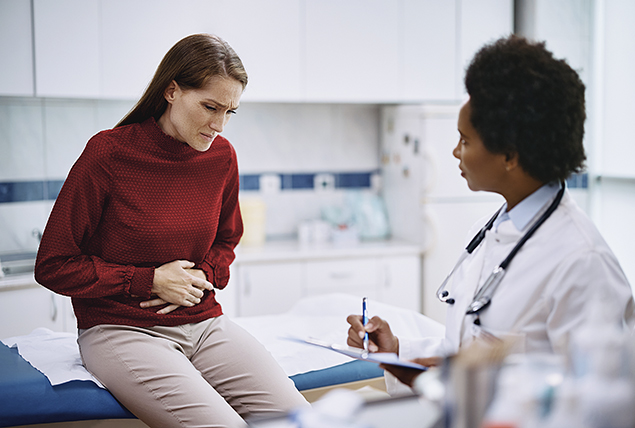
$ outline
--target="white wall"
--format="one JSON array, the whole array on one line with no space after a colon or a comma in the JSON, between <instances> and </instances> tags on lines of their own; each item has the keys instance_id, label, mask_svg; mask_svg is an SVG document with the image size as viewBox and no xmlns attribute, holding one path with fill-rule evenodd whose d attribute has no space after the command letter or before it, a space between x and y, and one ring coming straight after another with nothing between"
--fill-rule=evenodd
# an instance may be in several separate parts
<instances>
[{"instance_id":1,"label":"white wall","mask_svg":"<svg viewBox=\"0 0 635 428\"><path fill-rule=\"evenodd\" d=\"M243 103L228 125L224 134L234 145L238 153L240 174L283 173L315 173L324 172L341 173L374 171L378 169L379 121L379 108L373 105ZM131 101L110 101L0 97L0 183L35 181L63 180L90 137L100 130L113 127L133 105ZM267 234L271 237L288 237L294 234L299 221L319 218L322 206L341 204L346 190L316 193L313 189L291 190L263 195L268 208ZM36 251L37 239L31 235L33 229L43 230L53 200L0 203L0 252ZM244 191L245 194L260 195L259 191Z\"/></svg>"},{"instance_id":2,"label":"white wall","mask_svg":"<svg viewBox=\"0 0 635 428\"><path fill-rule=\"evenodd\" d=\"M632 244L635 239L635 228L632 223L635 218L635 167L632 162L635 157L635 145L633 141L633 117L635 113L635 81L632 76L635 65L635 28L632 23L635 12L635 3L631 0L595 0L594 5L595 28L594 39L594 54L597 66L595 72L595 95L597 102L594 113L597 118L595 161L593 165L597 180L593 184L594 218L607 241L617 256L631 284L635 289L635 249Z\"/></svg>"}]
</instances>

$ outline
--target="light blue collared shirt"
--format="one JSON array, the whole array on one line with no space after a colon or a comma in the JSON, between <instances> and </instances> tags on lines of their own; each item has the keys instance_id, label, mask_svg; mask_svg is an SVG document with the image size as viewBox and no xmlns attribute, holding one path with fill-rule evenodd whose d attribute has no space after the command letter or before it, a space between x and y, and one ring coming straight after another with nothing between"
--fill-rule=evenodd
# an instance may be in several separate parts
<instances>
[{"instance_id":1,"label":"light blue collared shirt","mask_svg":"<svg viewBox=\"0 0 635 428\"><path fill-rule=\"evenodd\" d=\"M496 219L493 225L493 229L496 230L499 224L507 220L511 219L517 230L521 231L526 228L528 224L545 205L553 199L560 188L560 183L556 182L552 182L544 185L521 201L513 208L508 212L506 202L501 209L501 213Z\"/></svg>"}]
</instances>

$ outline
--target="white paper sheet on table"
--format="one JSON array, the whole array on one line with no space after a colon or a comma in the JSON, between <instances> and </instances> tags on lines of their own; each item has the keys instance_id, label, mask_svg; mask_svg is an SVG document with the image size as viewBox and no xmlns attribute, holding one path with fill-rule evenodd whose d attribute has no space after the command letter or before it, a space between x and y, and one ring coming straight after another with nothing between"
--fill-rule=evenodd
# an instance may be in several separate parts
<instances>
[{"instance_id":1,"label":"white paper sheet on table","mask_svg":"<svg viewBox=\"0 0 635 428\"><path fill-rule=\"evenodd\" d=\"M87 380L92 381L103 388L100 382L89 373L83 365L80 357L76 334L55 332L45 328L38 328L28 335L3 339L2 342L9 347L17 347L19 354L34 367L45 375L53 386L73 380Z\"/></svg>"}]
</instances>

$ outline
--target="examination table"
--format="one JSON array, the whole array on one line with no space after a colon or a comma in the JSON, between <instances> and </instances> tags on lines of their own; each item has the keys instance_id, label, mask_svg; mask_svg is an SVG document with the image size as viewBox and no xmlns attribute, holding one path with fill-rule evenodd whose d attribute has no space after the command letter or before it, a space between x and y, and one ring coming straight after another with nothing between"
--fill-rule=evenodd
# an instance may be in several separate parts
<instances>
[{"instance_id":1,"label":"examination table","mask_svg":"<svg viewBox=\"0 0 635 428\"><path fill-rule=\"evenodd\" d=\"M67 333L57 333L44 329L37 329L31 335L4 339L0 345L0 427L31 425L46 427L104 428L109 427L146 427L127 410L82 367L74 335ZM355 296L332 294L303 299L286 314L232 319L262 342L309 401L314 401L330 390L342 387L357 389L368 386L378 389L383 388L383 371L374 363L354 360L335 352L287 340L288 337L313 337L335 343L345 343L348 327L346 315L360 311L361 299ZM443 326L418 313L371 301L369 310L370 316L378 315L388 320L395 334L412 337L422 335L443 336Z\"/></svg>"}]
</instances>

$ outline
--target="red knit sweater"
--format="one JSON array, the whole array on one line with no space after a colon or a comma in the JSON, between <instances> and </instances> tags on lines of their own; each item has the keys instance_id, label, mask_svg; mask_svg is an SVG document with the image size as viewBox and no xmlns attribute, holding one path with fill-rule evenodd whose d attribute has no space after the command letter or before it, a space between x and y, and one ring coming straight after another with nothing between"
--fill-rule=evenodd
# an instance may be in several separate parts
<instances>
[{"instance_id":1,"label":"red knit sweater","mask_svg":"<svg viewBox=\"0 0 635 428\"><path fill-rule=\"evenodd\" d=\"M121 324L137 326L174 325L197 322L223 313L212 292L206 291L201 303L192 307L181 307L168 314L156 314L160 307L141 309L139 303L150 298L155 267L176 260L188 260L204 271L216 288L225 288L229 278L229 267L235 256L233 251L241 236L243 229L238 203L239 182L236 154L230 143L221 136L217 136L208 152L199 152L163 133L154 120L150 119L141 124L134 124L100 132L91 139L71 170L57 199L44 232L37 257L35 275L39 283L60 294L71 296L79 328L88 328L98 324Z\"/></svg>"}]
</instances>

